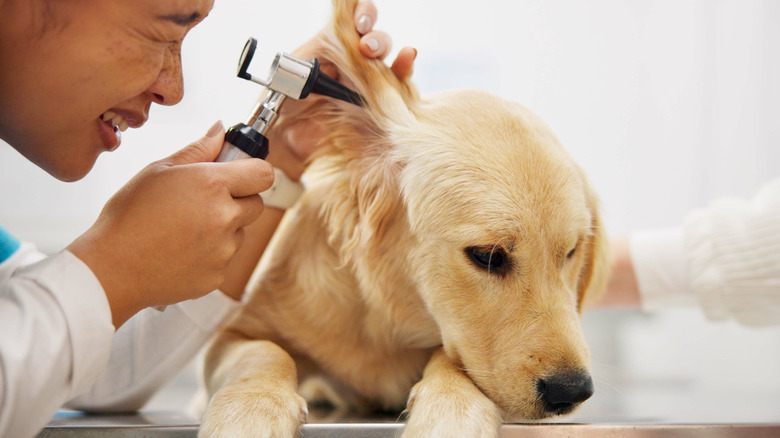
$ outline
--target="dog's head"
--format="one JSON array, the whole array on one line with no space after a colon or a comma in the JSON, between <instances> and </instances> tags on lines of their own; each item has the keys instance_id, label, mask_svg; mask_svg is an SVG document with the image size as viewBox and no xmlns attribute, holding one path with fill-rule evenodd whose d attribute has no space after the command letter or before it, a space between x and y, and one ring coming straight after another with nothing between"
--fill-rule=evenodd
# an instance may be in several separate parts
<instances>
[{"instance_id":1,"label":"dog's head","mask_svg":"<svg viewBox=\"0 0 780 438\"><path fill-rule=\"evenodd\" d=\"M387 230L402 221L409 234L404 270L440 331L444 351L508 416L532 419L570 412L593 393L588 354L578 319L584 300L603 289L607 264L607 242L600 221L597 199L578 166L572 161L548 126L526 108L480 91L445 92L421 99L410 83L399 81L382 62L364 59L356 50L358 39L351 21L356 0L335 0L335 24L323 41L325 57L339 67L344 80L367 100L365 108L324 100L318 113L333 131L320 155L319 172L348 175L350 197L325 206L333 222L332 237L346 254L357 248L380 247L395 237Z\"/></svg>"}]
</instances>

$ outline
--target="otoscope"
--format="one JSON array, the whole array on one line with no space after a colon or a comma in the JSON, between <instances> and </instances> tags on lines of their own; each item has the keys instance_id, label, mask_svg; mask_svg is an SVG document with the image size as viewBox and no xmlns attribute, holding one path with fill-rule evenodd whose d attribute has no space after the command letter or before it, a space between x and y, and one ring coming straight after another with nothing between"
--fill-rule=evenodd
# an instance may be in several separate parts
<instances>
[{"instance_id":1,"label":"otoscope","mask_svg":"<svg viewBox=\"0 0 780 438\"><path fill-rule=\"evenodd\" d=\"M287 97L297 100L304 99L312 93L331 97L361 106L363 102L361 96L320 71L320 61L316 58L306 61L284 52L278 52L271 67L268 79L264 80L247 73L257 46L257 40L250 37L244 47L239 60L237 76L262 85L270 91L267 97L257 104L245 123L238 123L227 130L223 146L216 160L221 162L250 157L265 159L269 151L268 139L264 134L274 122L282 104Z\"/></svg>"}]
</instances>

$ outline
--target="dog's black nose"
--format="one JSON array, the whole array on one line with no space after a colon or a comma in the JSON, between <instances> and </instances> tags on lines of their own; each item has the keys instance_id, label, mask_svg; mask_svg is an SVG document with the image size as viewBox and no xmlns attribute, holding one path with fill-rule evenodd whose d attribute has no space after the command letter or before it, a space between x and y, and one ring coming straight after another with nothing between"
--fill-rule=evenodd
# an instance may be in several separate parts
<instances>
[{"instance_id":1,"label":"dog's black nose","mask_svg":"<svg viewBox=\"0 0 780 438\"><path fill-rule=\"evenodd\" d=\"M564 372L566 373L557 374L544 379L539 379L537 383L537 388L542 400L544 403L545 410L559 414L567 413L579 404L592 396L594 392L594 388L592 380L589 374L581 372Z\"/></svg>"}]
</instances>

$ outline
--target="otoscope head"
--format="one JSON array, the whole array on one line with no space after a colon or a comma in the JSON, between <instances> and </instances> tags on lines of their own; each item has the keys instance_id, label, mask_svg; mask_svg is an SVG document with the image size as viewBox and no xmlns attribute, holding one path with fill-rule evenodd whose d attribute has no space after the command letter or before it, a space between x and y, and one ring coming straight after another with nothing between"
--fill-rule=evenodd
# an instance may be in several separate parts
<instances>
[{"instance_id":1,"label":"otoscope head","mask_svg":"<svg viewBox=\"0 0 780 438\"><path fill-rule=\"evenodd\" d=\"M233 126L227 131L223 148L216 161L228 161L239 158L252 157L264 159L268 153L268 140L264 134L274 122L282 104L286 98L303 99L312 93L328 96L362 106L363 100L360 95L340 84L320 71L320 62L315 58L310 61L302 60L282 52L278 53L273 63L268 79L264 80L251 75L248 70L257 47L257 39L249 38L245 45L239 60L237 73L238 77L261 84L271 91L253 110L246 124L242 123Z\"/></svg>"},{"instance_id":2,"label":"otoscope head","mask_svg":"<svg viewBox=\"0 0 780 438\"><path fill-rule=\"evenodd\" d=\"M310 61L305 61L283 52L279 52L276 56L270 71L269 78L265 80L255 77L247 72L257 46L257 40L250 37L245 45L239 60L237 76L258 83L271 90L280 93L297 100L306 98L311 93L324 95L362 106L363 100L361 96L320 71L320 62L315 57Z\"/></svg>"}]
</instances>

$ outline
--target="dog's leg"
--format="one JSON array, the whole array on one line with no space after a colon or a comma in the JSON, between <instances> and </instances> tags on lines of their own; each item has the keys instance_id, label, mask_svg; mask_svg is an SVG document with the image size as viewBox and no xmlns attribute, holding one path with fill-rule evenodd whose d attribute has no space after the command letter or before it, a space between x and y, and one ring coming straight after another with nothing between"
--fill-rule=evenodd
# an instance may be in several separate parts
<instances>
[{"instance_id":1,"label":"dog's leg","mask_svg":"<svg viewBox=\"0 0 780 438\"><path fill-rule=\"evenodd\" d=\"M305 421L307 413L306 401L296 393L297 380L295 363L289 354L273 342L260 340L247 340L224 331L212 345L208 353L206 371L207 385L212 395L202 421L198 437L272 437L287 438L296 436L301 423Z\"/></svg>"},{"instance_id":2,"label":"dog's leg","mask_svg":"<svg viewBox=\"0 0 780 438\"><path fill-rule=\"evenodd\" d=\"M479 390L470 379L449 360L440 347L434 354L426 366L422 380L413 387L407 406L408 419L403 438L426 437L497 437L501 419L498 407Z\"/></svg>"}]
</instances>

